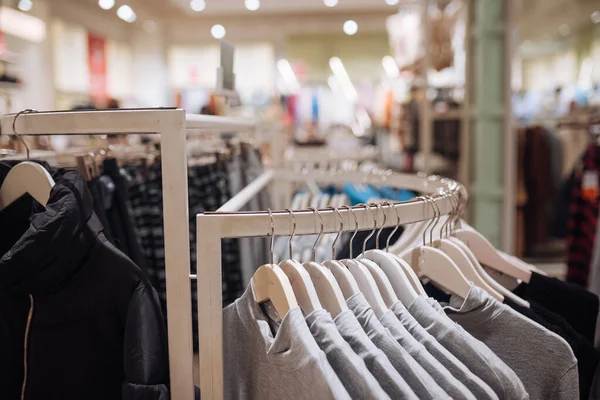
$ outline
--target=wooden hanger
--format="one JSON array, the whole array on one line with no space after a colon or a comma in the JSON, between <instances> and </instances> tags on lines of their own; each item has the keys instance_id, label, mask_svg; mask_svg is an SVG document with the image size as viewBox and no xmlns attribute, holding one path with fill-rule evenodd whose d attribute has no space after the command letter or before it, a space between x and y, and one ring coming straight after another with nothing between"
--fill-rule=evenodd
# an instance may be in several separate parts
<instances>
[{"instance_id":1,"label":"wooden hanger","mask_svg":"<svg viewBox=\"0 0 600 400\"><path fill-rule=\"evenodd\" d=\"M405 253L404 258L418 274L427 277L440 286L450 292L465 299L471 287L471 283L452 259L442 251L429 245L423 245ZM434 216L432 220L433 225L431 229L430 238L430 243L433 242L433 231L438 220L438 216L435 207L433 198L427 196L424 201L431 201L434 212ZM423 234L423 243L426 243L426 230Z\"/></svg>"},{"instance_id":2,"label":"wooden hanger","mask_svg":"<svg viewBox=\"0 0 600 400\"><path fill-rule=\"evenodd\" d=\"M326 261L323 264L332 274L336 280L342 292L345 301L346 300L360 292L357 282L346 266L339 261L335 259L335 254L332 254L332 260ZM358 227L356 216L349 205L342 205L351 211L355 218L356 227ZM340 219L341 231L343 231L343 219L335 207L334 209L338 214ZM352 252L352 242L357 232L356 228L350 242L350 252ZM332 246L333 251L335 251L335 245L340 235L339 233L335 239Z\"/></svg>"},{"instance_id":3,"label":"wooden hanger","mask_svg":"<svg viewBox=\"0 0 600 400\"><path fill-rule=\"evenodd\" d=\"M451 234L461 240L473 253L479 263L490 268L524 282L528 284L531 279L532 272L520 265L512 263L500 255L495 248L483 235L478 232L464 229L458 229Z\"/></svg>"},{"instance_id":4,"label":"wooden hanger","mask_svg":"<svg viewBox=\"0 0 600 400\"><path fill-rule=\"evenodd\" d=\"M386 282L383 278L377 279L378 271L371 270L382 294L387 290L386 287L388 283L393 290L395 294L405 306L409 306L419 295L411 279L399 263L398 258L394 258L393 255L388 252L390 240L400 226L400 219L398 211L396 209L397 221L396 228L389 234L386 244L386 251L376 249L372 250L367 250L363 255L363 257L374 262L386 277ZM413 271L407 266L407 270L410 270L421 289L425 292ZM388 205L394 207L393 203L389 202ZM379 232L380 234L383 227L383 225ZM383 299L386 300L386 295Z\"/></svg>"},{"instance_id":5,"label":"wooden hanger","mask_svg":"<svg viewBox=\"0 0 600 400\"><path fill-rule=\"evenodd\" d=\"M254 274L251 280L253 294L254 298L257 303L262 303L268 300L272 302L280 317L284 318L288 311L298 305L292 286L288 278L281 268L273 263L274 227L272 213L268 210L271 220L271 264L262 265Z\"/></svg>"},{"instance_id":6,"label":"wooden hanger","mask_svg":"<svg viewBox=\"0 0 600 400\"><path fill-rule=\"evenodd\" d=\"M383 223L377 234L375 241L375 249L362 253L360 261L365 265L373 277L387 306L390 307L400 299L402 304L409 305L419 296L413 288L405 274L394 259L387 253L378 249L379 245L379 237L385 225L387 217L384 211L383 216ZM398 229L399 225L396 225L396 229L388 236L388 244L390 238ZM396 287L392 286L391 279L396 279ZM377 203L378 210L382 206Z\"/></svg>"},{"instance_id":7,"label":"wooden hanger","mask_svg":"<svg viewBox=\"0 0 600 400\"><path fill-rule=\"evenodd\" d=\"M22 114L29 113L35 111L30 109L22 111L15 115L13 122L13 132L16 137L19 138L25 147L27 156L27 160L16 165L9 171L0 188L0 210L2 210L27 193L39 203L45 207L49 199L51 191L55 184L55 182L49 173L44 167L37 163L30 161L30 155L28 146L22 137L16 133L15 125L17 118Z\"/></svg>"},{"instance_id":8,"label":"wooden hanger","mask_svg":"<svg viewBox=\"0 0 600 400\"><path fill-rule=\"evenodd\" d=\"M461 248L465 254L471 261L482 278L497 292L504 297L510 299L514 302L524 307L530 308L529 303L507 289L491 277L479 262L470 249L459 239L454 237L451 237L447 239L453 242Z\"/></svg>"},{"instance_id":9,"label":"wooden hanger","mask_svg":"<svg viewBox=\"0 0 600 400\"><path fill-rule=\"evenodd\" d=\"M388 310L386 303L382 297L376 282L366 265L357 260L347 259L341 262L346 266L355 279L360 290L363 294L373 310L378 317ZM374 230L365 240L363 243L363 250L366 245L366 241L374 234ZM367 210L371 210L367 205L363 205Z\"/></svg>"}]
</instances>

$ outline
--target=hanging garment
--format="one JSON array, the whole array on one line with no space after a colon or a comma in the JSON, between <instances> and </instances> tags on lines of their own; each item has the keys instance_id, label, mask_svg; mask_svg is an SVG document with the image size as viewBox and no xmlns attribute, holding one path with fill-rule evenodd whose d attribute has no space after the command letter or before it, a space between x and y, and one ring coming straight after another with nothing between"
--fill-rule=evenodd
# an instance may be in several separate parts
<instances>
[{"instance_id":1,"label":"hanging garment","mask_svg":"<svg viewBox=\"0 0 600 400\"><path fill-rule=\"evenodd\" d=\"M436 341L430 334L426 332L421 336L414 337L408 331L400 322L391 310L387 310L380 318L382 325L388 329L393 337L397 340L404 346L413 346L411 342L420 344L432 356L454 376L476 399L499 399L492 389L453 355Z\"/></svg>"},{"instance_id":2,"label":"hanging garment","mask_svg":"<svg viewBox=\"0 0 600 400\"><path fill-rule=\"evenodd\" d=\"M500 303L476 286L472 286L466 299L455 296L451 297L449 305L443 309L451 319L460 325L470 334L485 344L509 366L521 380L527 392L532 400L571 400L579 398L577 360L567 342L559 336L527 318L505 305Z\"/></svg>"},{"instance_id":3,"label":"hanging garment","mask_svg":"<svg viewBox=\"0 0 600 400\"><path fill-rule=\"evenodd\" d=\"M544 308L563 317L575 330L591 343L593 343L596 326L596 319L599 309L599 300L597 295L591 293L577 285L562 281L558 279L549 277L533 272L529 284L521 283L513 292L523 299L535 303Z\"/></svg>"},{"instance_id":4,"label":"hanging garment","mask_svg":"<svg viewBox=\"0 0 600 400\"><path fill-rule=\"evenodd\" d=\"M101 177L92 179L88 184L88 188L92 196L94 205L94 211L103 227L103 232L106 238L112 243L114 243L110 229L110 225L106 214L106 210L108 207L112 198L112 194L115 188L114 184L110 178L102 175Z\"/></svg>"},{"instance_id":5,"label":"hanging garment","mask_svg":"<svg viewBox=\"0 0 600 400\"><path fill-rule=\"evenodd\" d=\"M567 245L568 243L567 258L568 267L567 274L567 281L575 283L582 286L587 287L593 250L595 245L595 235L599 208L598 199L600 164L600 152L597 145L591 144L587 149L582 158L580 167L576 170L569 211Z\"/></svg>"},{"instance_id":6,"label":"hanging garment","mask_svg":"<svg viewBox=\"0 0 600 400\"><path fill-rule=\"evenodd\" d=\"M351 399L351 398L312 336L299 307L292 308L282 320L274 321L269 318L254 299L251 285L249 285L244 294L233 303L224 309L223 316L224 352L224 398L234 400L255 399L268 400L291 399L304 400L327 399ZM273 333L272 327L277 327L277 331Z\"/></svg>"},{"instance_id":7,"label":"hanging garment","mask_svg":"<svg viewBox=\"0 0 600 400\"><path fill-rule=\"evenodd\" d=\"M106 240L102 228L93 211L93 201L85 181L76 170L50 170L55 183L46 208L41 207L28 195L22 197L0 213L0 298L0 396L4 399L46 400L51 398L65 400L95 399L99 400L120 399L165 400L169 399L168 382L167 338L156 294L140 269L127 257ZM1 163L0 174L2 181L10 168Z\"/></svg>"},{"instance_id":8,"label":"hanging garment","mask_svg":"<svg viewBox=\"0 0 600 400\"><path fill-rule=\"evenodd\" d=\"M559 315L548 310L540 306L534 302L530 302L530 308L523 307L513 302L509 299L505 299L505 304L529 319L539 324L567 341L577 360L580 399L584 400L588 399L597 369L600 362L600 353L594 347L592 343L588 341L571 327L566 320ZM595 393L593 398L598 398L599 393Z\"/></svg>"},{"instance_id":9,"label":"hanging garment","mask_svg":"<svg viewBox=\"0 0 600 400\"><path fill-rule=\"evenodd\" d=\"M496 394L501 399L525 399L529 398L518 376L485 345L471 336L469 338L462 334L458 325L445 316L440 315L423 297L417 297L408 310L398 301L390 307L398 319L416 339L423 341L429 335L487 384Z\"/></svg>"},{"instance_id":10,"label":"hanging garment","mask_svg":"<svg viewBox=\"0 0 600 400\"><path fill-rule=\"evenodd\" d=\"M426 298L428 304L438 316L438 318L426 311L423 320L428 331L442 332L447 329L447 333L442 338L438 340L462 361L472 370L477 371L478 375L489 385L494 389L501 399L529 399L529 396L517 374L482 342L472 336L459 325L455 323L447 316L439 303L434 298ZM494 375L482 374L486 370L480 366L482 358L488 367L492 369ZM413 312L417 313L419 306L413 308ZM501 383L501 389L496 391L498 387L497 383ZM431 320L431 324L427 326L427 319Z\"/></svg>"},{"instance_id":11,"label":"hanging garment","mask_svg":"<svg viewBox=\"0 0 600 400\"><path fill-rule=\"evenodd\" d=\"M359 321L369 336L378 331L387 331L395 341L401 345L425 370L452 399L475 399L475 396L444 366L427 351L424 346L413 338L408 333L390 332L388 327L378 320L370 306L362 293L359 293L354 295L347 300L347 304Z\"/></svg>"},{"instance_id":12,"label":"hanging garment","mask_svg":"<svg viewBox=\"0 0 600 400\"><path fill-rule=\"evenodd\" d=\"M319 309L312 312L306 316L306 321L313 336L320 348L326 355L329 362L333 369L348 392L352 394L352 399L390 399L390 398L367 368L363 360L356 354L355 354L350 346L342 337L338 331L329 313L323 309Z\"/></svg>"},{"instance_id":13,"label":"hanging garment","mask_svg":"<svg viewBox=\"0 0 600 400\"><path fill-rule=\"evenodd\" d=\"M110 207L106 211L107 218L111 226L111 230L115 236L115 240L114 244L145 272L146 268L139 239L133 227L133 222L128 205L128 188L131 177L125 171L118 166L117 160L113 158L104 160L103 165L103 171L105 175L111 178L115 186Z\"/></svg>"},{"instance_id":14,"label":"hanging garment","mask_svg":"<svg viewBox=\"0 0 600 400\"><path fill-rule=\"evenodd\" d=\"M351 310L345 310L336 317L334 321L339 332L352 348L365 362L370 371L386 392L393 398L411 397L408 393L412 392L421 400L445 399L450 398L423 368L396 342L390 337L384 329L378 332L371 332L367 335L354 315ZM409 387L405 387L403 382L407 383Z\"/></svg>"}]
</instances>

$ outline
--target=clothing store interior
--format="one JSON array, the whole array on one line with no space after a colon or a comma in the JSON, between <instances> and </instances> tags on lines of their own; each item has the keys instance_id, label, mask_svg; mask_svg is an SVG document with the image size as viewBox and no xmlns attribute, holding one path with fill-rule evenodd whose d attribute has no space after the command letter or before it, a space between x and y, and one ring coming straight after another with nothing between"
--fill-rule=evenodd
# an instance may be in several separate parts
<instances>
[{"instance_id":1,"label":"clothing store interior","mask_svg":"<svg viewBox=\"0 0 600 400\"><path fill-rule=\"evenodd\" d=\"M0 3L0 400L371 400L375 399L538 400L600 400L600 0L5 0Z\"/></svg>"}]
</instances>

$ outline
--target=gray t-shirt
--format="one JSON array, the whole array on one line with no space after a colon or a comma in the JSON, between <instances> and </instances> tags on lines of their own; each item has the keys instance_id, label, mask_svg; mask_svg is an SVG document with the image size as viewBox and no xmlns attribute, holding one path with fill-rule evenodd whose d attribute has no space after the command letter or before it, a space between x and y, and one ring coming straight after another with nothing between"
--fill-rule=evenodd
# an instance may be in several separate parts
<instances>
[{"instance_id":1,"label":"gray t-shirt","mask_svg":"<svg viewBox=\"0 0 600 400\"><path fill-rule=\"evenodd\" d=\"M412 390L419 399L448 399L449 397L444 391L433 379L389 334L379 323L380 330L371 327L372 323L363 327L351 310L347 310L335 318L336 325L344 338L354 345L354 350L358 352L356 346L362 349L359 354L381 354L386 360L386 366L392 366L393 375L400 373ZM379 321L373 316L374 321Z\"/></svg>"},{"instance_id":2,"label":"gray t-shirt","mask_svg":"<svg viewBox=\"0 0 600 400\"><path fill-rule=\"evenodd\" d=\"M450 351L489 385L501 399L511 400L516 399L530 399L521 380L512 369L508 366L482 342L473 337L460 326L447 317L439 303L432 298L420 299L410 306L410 312L414 314L417 321L441 344ZM395 304L392 308L402 322L405 318L412 317L406 308L401 303L398 308Z\"/></svg>"},{"instance_id":3,"label":"gray t-shirt","mask_svg":"<svg viewBox=\"0 0 600 400\"><path fill-rule=\"evenodd\" d=\"M385 331L383 335L374 334L367 335L351 310L346 310L337 316L334 321L343 338L350 344L352 348L365 362L367 366L386 392L393 398L432 399L445 399L450 398L445 393L411 356L394 341Z\"/></svg>"},{"instance_id":4,"label":"gray t-shirt","mask_svg":"<svg viewBox=\"0 0 600 400\"><path fill-rule=\"evenodd\" d=\"M400 344L412 354L415 359L423 365L423 362L432 365L432 359L437 363L436 370L445 372L442 374L438 373L439 377L435 376L433 372L426 368L428 372L432 375L445 391L455 399L461 398L476 399L482 398L489 399L487 391L479 383L479 378L477 378L461 363L452 356L447 354L432 344L431 341L426 340L422 343L412 336L403 326L390 309L380 317L381 323ZM472 392L471 387L477 388ZM494 395L493 391L489 389L492 395Z\"/></svg>"},{"instance_id":5,"label":"gray t-shirt","mask_svg":"<svg viewBox=\"0 0 600 400\"><path fill-rule=\"evenodd\" d=\"M452 376L448 370L443 366L419 343L407 334L408 337L398 337L389 331L385 326L382 321L378 320L364 296L360 293L349 298L346 302L372 341L379 340L386 335L391 338L396 343L420 366L425 373L424 377L430 377L440 388L435 390L440 392L455 399L474 399L468 389ZM417 389L413 389L417 394Z\"/></svg>"},{"instance_id":6,"label":"gray t-shirt","mask_svg":"<svg viewBox=\"0 0 600 400\"><path fill-rule=\"evenodd\" d=\"M339 333L333 320L328 312L322 308L314 311L306 316L306 321L314 338L321 350L325 353L330 364L344 386L353 399L391 399L384 391L375 378L367 368L362 358L357 355Z\"/></svg>"},{"instance_id":7,"label":"gray t-shirt","mask_svg":"<svg viewBox=\"0 0 600 400\"><path fill-rule=\"evenodd\" d=\"M223 312L224 354L224 399L246 399L276 400L283 399L305 400L326 399L352 399L328 362L325 354L320 350L311 333L299 307L292 308L283 318L275 335L273 335L268 319L254 299L250 284L244 294L233 303L225 308Z\"/></svg>"},{"instance_id":8,"label":"gray t-shirt","mask_svg":"<svg viewBox=\"0 0 600 400\"><path fill-rule=\"evenodd\" d=\"M510 367L521 380L531 399L556 400L578 399L579 395L577 361L570 347L564 339L494 299L481 288L472 286L465 300L457 296L452 296L449 306L444 307L444 310L451 319L459 324L470 334L484 343Z\"/></svg>"}]
</instances>

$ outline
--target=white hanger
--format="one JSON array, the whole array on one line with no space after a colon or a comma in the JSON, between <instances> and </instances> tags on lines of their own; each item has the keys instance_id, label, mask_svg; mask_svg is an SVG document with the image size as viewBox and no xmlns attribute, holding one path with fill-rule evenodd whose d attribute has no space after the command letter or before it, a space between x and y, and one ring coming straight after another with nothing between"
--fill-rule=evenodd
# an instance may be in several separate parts
<instances>
[{"instance_id":1,"label":"white hanger","mask_svg":"<svg viewBox=\"0 0 600 400\"><path fill-rule=\"evenodd\" d=\"M483 235L476 231L472 231L463 229L459 229L453 232L453 235L467 245L477 259L481 264L526 283L530 282L532 271L518 264L512 263L500 255L494 247Z\"/></svg>"},{"instance_id":2,"label":"white hanger","mask_svg":"<svg viewBox=\"0 0 600 400\"><path fill-rule=\"evenodd\" d=\"M482 274L486 274L482 267L480 271L459 245L452 241L444 238L444 229L448 234L450 222L454 214L458 214L458 202L453 196L449 196L449 200L456 200L455 206L453 211L439 230L440 238L432 242L433 247L440 249L452 259L463 273L472 283L481 288L498 301L503 302L505 297L492 287L486 280ZM433 203L438 211L439 213L439 208L437 204Z\"/></svg>"},{"instance_id":3,"label":"white hanger","mask_svg":"<svg viewBox=\"0 0 600 400\"><path fill-rule=\"evenodd\" d=\"M303 267L308 271L320 300L323 303L324 307L334 318L344 311L348 309L341 289L331 271L315 261L304 262ZM322 217L316 208L314 210L319 216L321 220L321 231L313 247L313 258L315 255L316 247L318 242L322 236L324 227ZM294 219L294 232L295 230L295 217ZM334 251L332 246L332 256Z\"/></svg>"},{"instance_id":4,"label":"white hanger","mask_svg":"<svg viewBox=\"0 0 600 400\"><path fill-rule=\"evenodd\" d=\"M386 244L386 252L377 249L373 250L369 250L364 253L363 257L374 262L380 267L381 271L385 274L387 281L393 289L395 294L405 306L409 306L419 295L414 287L410 277L406 273L398 261L400 259L394 257L388 252L390 240L395 233L399 229L400 223L400 215L392 202L388 202L389 206L395 209L397 220L396 228L391 233L388 237ZM376 279L379 288L384 294L385 288L381 288L387 284ZM413 273L414 278L425 293L418 279L412 270L406 265L407 269ZM378 233L378 237L385 224L385 217L384 223ZM377 237L377 248L379 241ZM387 306L392 306L389 302Z\"/></svg>"},{"instance_id":5,"label":"white hanger","mask_svg":"<svg viewBox=\"0 0 600 400\"><path fill-rule=\"evenodd\" d=\"M49 199L51 191L55 184L55 182L49 173L44 167L37 163L30 161L30 155L28 146L22 137L17 134L15 127L16 119L22 114L32 112L34 110L26 110L18 113L13 120L13 132L22 142L25 147L27 156L27 161L22 162L12 167L4 180L0 189L0 210L2 210L22 196L28 193L32 197L39 203L45 207Z\"/></svg>"},{"instance_id":6,"label":"white hanger","mask_svg":"<svg viewBox=\"0 0 600 400\"><path fill-rule=\"evenodd\" d=\"M357 282L346 266L339 261L335 260L334 256L333 259L323 263L324 266L330 270L337 282L341 290L345 300L360 292ZM356 228L350 242L350 257L352 257L352 243L358 229L358 224L355 213L350 206L344 204L344 207L351 211L354 217ZM340 218L340 234L343 230L343 220L338 210L337 212ZM337 241L340 235L338 234L333 244L334 248Z\"/></svg>"},{"instance_id":7,"label":"white hanger","mask_svg":"<svg viewBox=\"0 0 600 400\"><path fill-rule=\"evenodd\" d=\"M379 318L388 309L375 280L367 267L362 263L356 260L351 259L342 260L342 264L346 265L358 284L360 290L375 313ZM365 209L369 209L367 205L363 205ZM349 246L353 246L351 242Z\"/></svg>"},{"instance_id":8,"label":"white hanger","mask_svg":"<svg viewBox=\"0 0 600 400\"><path fill-rule=\"evenodd\" d=\"M270 210L268 210L271 220L271 264L265 264L258 268L251 280L253 296L257 303L261 303L270 300L281 318L285 316L290 309L298 306L291 283L281 268L273 263L274 229L272 214Z\"/></svg>"},{"instance_id":9,"label":"white hanger","mask_svg":"<svg viewBox=\"0 0 600 400\"><path fill-rule=\"evenodd\" d=\"M471 287L471 283L452 259L442 251L429 245L425 245L426 239L426 230L423 234L423 241L424 245L416 248L408 252L404 255L404 259L408 262L415 271L429 278L434 282L448 291L465 299ZM423 199L432 203L432 208L435 214L430 225L433 224L430 234L430 243L433 242L433 231L439 219L434 204L435 202L431 196L428 196Z\"/></svg>"}]
</instances>

